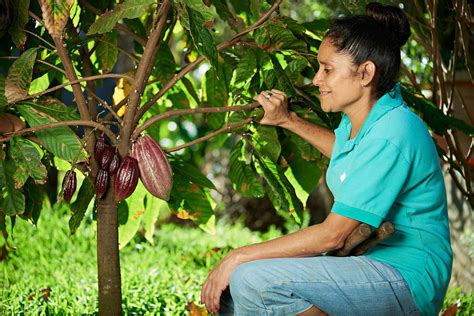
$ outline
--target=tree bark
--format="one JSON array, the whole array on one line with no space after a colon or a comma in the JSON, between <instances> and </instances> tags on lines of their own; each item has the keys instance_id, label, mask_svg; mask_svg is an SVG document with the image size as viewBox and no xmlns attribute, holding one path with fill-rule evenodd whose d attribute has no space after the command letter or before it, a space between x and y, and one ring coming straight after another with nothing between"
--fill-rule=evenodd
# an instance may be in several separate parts
<instances>
[{"instance_id":1,"label":"tree bark","mask_svg":"<svg viewBox=\"0 0 474 316\"><path fill-rule=\"evenodd\" d=\"M109 188L105 196L101 199L97 199L97 251L98 273L99 299L99 315L121 315L122 311L121 302L121 280L118 237L118 206L115 200L113 188L113 180L111 179Z\"/></svg>"}]
</instances>

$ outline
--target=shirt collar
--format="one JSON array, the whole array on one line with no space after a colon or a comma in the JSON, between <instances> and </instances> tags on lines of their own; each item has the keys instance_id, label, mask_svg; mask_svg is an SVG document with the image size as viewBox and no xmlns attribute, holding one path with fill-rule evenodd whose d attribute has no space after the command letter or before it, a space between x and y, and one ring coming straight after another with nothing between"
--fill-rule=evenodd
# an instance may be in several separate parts
<instances>
[{"instance_id":1,"label":"shirt collar","mask_svg":"<svg viewBox=\"0 0 474 316\"><path fill-rule=\"evenodd\" d=\"M352 148L356 144L362 139L376 121L377 121L388 112L404 103L401 93L400 84L396 83L394 87L390 91L386 93L380 98L376 102L366 118L361 128L358 132L356 138L352 140L349 140L349 137L351 129L351 123L347 116L344 115L339 126L335 132L338 137L342 137L343 140L347 142L348 149Z\"/></svg>"}]
</instances>

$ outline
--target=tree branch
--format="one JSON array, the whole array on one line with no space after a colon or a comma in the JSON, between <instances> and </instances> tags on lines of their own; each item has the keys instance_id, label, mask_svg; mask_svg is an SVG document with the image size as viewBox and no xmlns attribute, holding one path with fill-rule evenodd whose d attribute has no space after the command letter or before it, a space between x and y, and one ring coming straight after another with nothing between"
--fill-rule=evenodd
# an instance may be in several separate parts
<instances>
[{"instance_id":1,"label":"tree branch","mask_svg":"<svg viewBox=\"0 0 474 316\"><path fill-rule=\"evenodd\" d=\"M202 55L193 62L187 65L177 74L160 89L160 91L138 110L134 123L137 124L140 119L147 110L181 79L198 65L205 59ZM235 44L239 39L245 35L261 26L280 5L283 0L277 0L270 9L266 12L252 25L241 32L235 35L230 39L225 41L217 46L217 51L221 51Z\"/></svg>"},{"instance_id":2,"label":"tree branch","mask_svg":"<svg viewBox=\"0 0 474 316\"><path fill-rule=\"evenodd\" d=\"M124 124L120 136L119 152L123 157L128 153L130 145L130 138L132 131L135 126L134 121L135 114L140 102L141 96L148 80L150 64L154 62L156 56L157 50L156 48L159 42L171 5L169 0L164 0L164 1L158 10L156 24L153 29L146 44L142 58L139 63L128 100L127 110L123 119Z\"/></svg>"},{"instance_id":3,"label":"tree branch","mask_svg":"<svg viewBox=\"0 0 474 316\"><path fill-rule=\"evenodd\" d=\"M103 131L110 139L115 145L116 139L115 134L103 125L99 123L93 121L87 120L76 120L74 121L70 121L54 122L36 126L31 128L26 128L15 132L9 133L4 134L2 138L0 138L0 142L4 142L9 140L12 136L18 136L30 133L34 133L43 130L56 127L65 126L85 126L92 127L99 130Z\"/></svg>"},{"instance_id":4,"label":"tree branch","mask_svg":"<svg viewBox=\"0 0 474 316\"><path fill-rule=\"evenodd\" d=\"M260 106L260 104L256 102L253 103L239 106L232 106L216 107L208 108L186 109L174 110L165 112L152 117L135 130L131 137L132 140L136 139L142 131L143 132L147 128L157 122L164 119L168 118L172 116L189 114L193 115L201 113L222 113L236 111L241 111L255 108Z\"/></svg>"},{"instance_id":5,"label":"tree branch","mask_svg":"<svg viewBox=\"0 0 474 316\"><path fill-rule=\"evenodd\" d=\"M82 82L95 80L107 78L125 78L131 81L135 80L131 77L125 75L119 74L103 74L101 75L96 75L82 78L67 82L63 84L59 85L53 87L38 93L31 95L30 95L16 102L18 102L34 98L60 89L70 85L74 85Z\"/></svg>"},{"instance_id":6,"label":"tree branch","mask_svg":"<svg viewBox=\"0 0 474 316\"><path fill-rule=\"evenodd\" d=\"M253 120L253 118L248 118L236 124L228 125L209 134L182 145L165 150L165 151L169 153L172 152L177 151L184 148L189 147L197 143L202 142L222 133L229 132L247 124Z\"/></svg>"}]
</instances>

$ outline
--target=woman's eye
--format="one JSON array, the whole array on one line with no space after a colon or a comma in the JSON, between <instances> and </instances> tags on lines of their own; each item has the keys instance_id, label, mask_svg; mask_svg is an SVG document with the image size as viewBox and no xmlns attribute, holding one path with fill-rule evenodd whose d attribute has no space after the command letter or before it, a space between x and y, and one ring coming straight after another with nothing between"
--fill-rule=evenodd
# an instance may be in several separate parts
<instances>
[{"instance_id":1,"label":"woman's eye","mask_svg":"<svg viewBox=\"0 0 474 316\"><path fill-rule=\"evenodd\" d=\"M326 74L330 73L330 69L325 68L324 71Z\"/></svg>"}]
</instances>

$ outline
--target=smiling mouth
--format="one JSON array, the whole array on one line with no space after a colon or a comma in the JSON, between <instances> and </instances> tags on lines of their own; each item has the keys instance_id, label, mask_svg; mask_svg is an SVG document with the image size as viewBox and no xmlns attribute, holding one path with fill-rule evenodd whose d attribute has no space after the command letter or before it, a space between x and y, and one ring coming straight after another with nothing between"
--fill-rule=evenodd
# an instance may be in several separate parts
<instances>
[{"instance_id":1,"label":"smiling mouth","mask_svg":"<svg viewBox=\"0 0 474 316\"><path fill-rule=\"evenodd\" d=\"M326 91L320 91L320 95L323 96L325 96L331 93L332 92Z\"/></svg>"}]
</instances>

